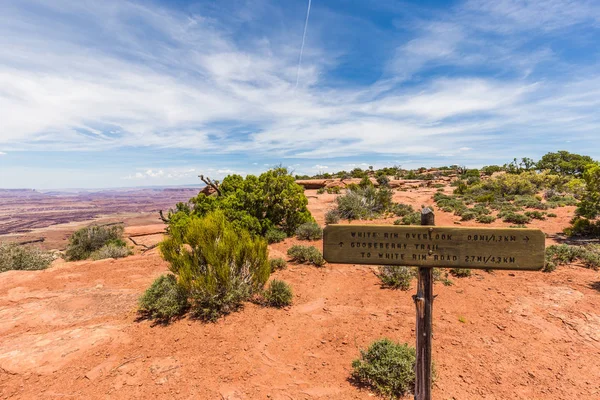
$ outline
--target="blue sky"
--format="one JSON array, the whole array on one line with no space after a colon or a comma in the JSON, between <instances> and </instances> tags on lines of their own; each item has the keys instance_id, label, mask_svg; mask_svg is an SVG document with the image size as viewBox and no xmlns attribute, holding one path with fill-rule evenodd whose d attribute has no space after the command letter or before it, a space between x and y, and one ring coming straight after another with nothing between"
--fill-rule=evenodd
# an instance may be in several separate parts
<instances>
[{"instance_id":1,"label":"blue sky","mask_svg":"<svg viewBox=\"0 0 600 400\"><path fill-rule=\"evenodd\" d=\"M21 0L0 2L0 188L30 187L34 188L113 187L197 183L200 172L218 179L230 173L257 173L280 163L300 174L352 169L357 166L400 165L410 167L462 164L473 167L510 161L513 157L537 158L549 151L563 149L600 158L600 45L600 1L470 0L466 1L312 0L301 65L299 61L308 1L226 0L203 1Z\"/></svg>"}]
</instances>

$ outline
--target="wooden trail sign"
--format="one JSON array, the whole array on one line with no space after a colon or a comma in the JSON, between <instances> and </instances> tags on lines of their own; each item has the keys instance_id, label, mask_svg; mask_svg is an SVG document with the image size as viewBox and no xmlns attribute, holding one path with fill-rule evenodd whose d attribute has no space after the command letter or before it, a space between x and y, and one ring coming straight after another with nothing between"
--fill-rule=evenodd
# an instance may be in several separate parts
<instances>
[{"instance_id":1,"label":"wooden trail sign","mask_svg":"<svg viewBox=\"0 0 600 400\"><path fill-rule=\"evenodd\" d=\"M540 230L528 229L435 227L433 210L426 208L421 211L421 226L343 225L328 225L324 230L323 254L326 261L332 263L418 266L418 278L417 293L413 297L416 308L416 327L415 400L431 400L432 370L431 366L432 340L433 280L432 267L519 270L540 270L544 267L545 235Z\"/></svg>"},{"instance_id":2,"label":"wooden trail sign","mask_svg":"<svg viewBox=\"0 0 600 400\"><path fill-rule=\"evenodd\" d=\"M490 269L519 270L538 270L543 268L545 236L540 230L532 229L411 226L353 225L328 225L324 230L324 259L331 263L391 265L419 266L428 267Z\"/></svg>"}]
</instances>

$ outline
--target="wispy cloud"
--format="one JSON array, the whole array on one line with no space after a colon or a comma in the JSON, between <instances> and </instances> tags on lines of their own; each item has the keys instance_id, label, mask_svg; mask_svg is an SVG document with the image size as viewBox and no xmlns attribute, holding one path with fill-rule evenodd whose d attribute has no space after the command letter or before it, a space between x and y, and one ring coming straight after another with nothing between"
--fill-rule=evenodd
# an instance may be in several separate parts
<instances>
[{"instance_id":1,"label":"wispy cloud","mask_svg":"<svg viewBox=\"0 0 600 400\"><path fill-rule=\"evenodd\" d=\"M258 164L272 165L274 159L313 159L302 164L311 169L316 158L333 168L338 157L409 157L420 160L435 154L480 158L536 153L552 147L565 134L582 145L599 132L600 80L595 38L600 32L600 5L593 1L560 1L474 0L427 13L427 19L409 18L399 13L393 29L377 27L363 15L348 16L314 2L304 18L303 8L283 9L279 3L260 2L261 6L224 9L228 3L210 9L181 10L157 3L25 0L3 4L0 22L0 144L7 151L75 151L131 148L158 149L167 153L175 149L189 149L226 155L216 170L229 171L227 154L244 154ZM353 44L336 37L333 20L346 27L361 20L365 28ZM128 174L129 179L165 179L176 176L165 165ZM372 60L369 51L379 37L389 37L383 59ZM380 73L370 80L358 75L365 62ZM309 12L311 20L310 46L304 47ZM580 55L571 58L569 43L576 43ZM266 24L258 19L284 20L290 24ZM298 55L298 42L301 46L301 64Z\"/></svg>"}]
</instances>

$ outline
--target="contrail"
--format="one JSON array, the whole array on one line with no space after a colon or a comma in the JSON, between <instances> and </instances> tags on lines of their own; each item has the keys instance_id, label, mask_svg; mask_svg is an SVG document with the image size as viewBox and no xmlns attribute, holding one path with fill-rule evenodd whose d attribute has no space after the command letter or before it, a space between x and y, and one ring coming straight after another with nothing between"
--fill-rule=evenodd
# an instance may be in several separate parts
<instances>
[{"instance_id":1,"label":"contrail","mask_svg":"<svg viewBox=\"0 0 600 400\"><path fill-rule=\"evenodd\" d=\"M294 90L296 90L299 82L299 74L301 66L302 59L304 46L305 44L305 40L307 29L309 17L311 6L311 0L309 0L304 28L301 47L299 56L299 60L297 69L297 73L295 86Z\"/></svg>"}]
</instances>

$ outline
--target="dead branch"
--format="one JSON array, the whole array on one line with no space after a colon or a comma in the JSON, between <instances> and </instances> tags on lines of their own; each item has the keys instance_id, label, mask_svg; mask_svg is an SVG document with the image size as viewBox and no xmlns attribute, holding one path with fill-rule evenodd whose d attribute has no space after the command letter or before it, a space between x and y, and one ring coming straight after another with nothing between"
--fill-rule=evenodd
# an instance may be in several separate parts
<instances>
[{"instance_id":1,"label":"dead branch","mask_svg":"<svg viewBox=\"0 0 600 400\"><path fill-rule=\"evenodd\" d=\"M218 183L218 182L212 180L208 177L204 177L204 175L199 175L199 178L207 185L211 187L216 191L219 196L223 195L222 194L219 188Z\"/></svg>"},{"instance_id":2,"label":"dead branch","mask_svg":"<svg viewBox=\"0 0 600 400\"><path fill-rule=\"evenodd\" d=\"M171 223L169 219L164 217L163 212L162 210L159 210L159 216L162 221L167 224Z\"/></svg>"},{"instance_id":3,"label":"dead branch","mask_svg":"<svg viewBox=\"0 0 600 400\"><path fill-rule=\"evenodd\" d=\"M128 237L129 240L136 246L143 247L144 249L140 252L143 254L159 246L159 243L149 246L146 245L141 243L137 243L132 237Z\"/></svg>"}]
</instances>

